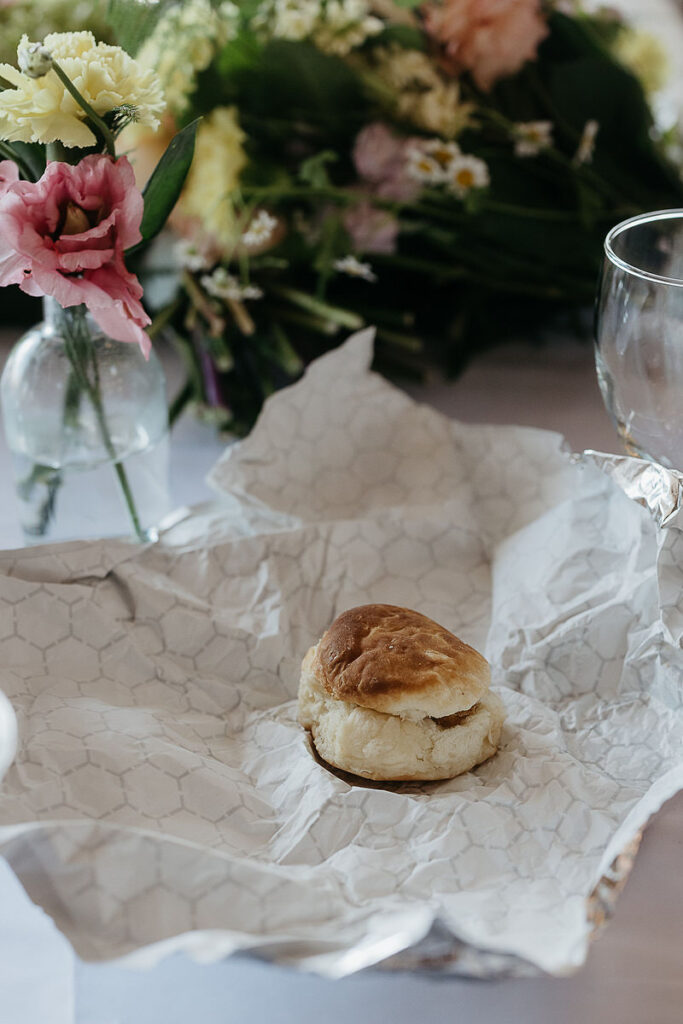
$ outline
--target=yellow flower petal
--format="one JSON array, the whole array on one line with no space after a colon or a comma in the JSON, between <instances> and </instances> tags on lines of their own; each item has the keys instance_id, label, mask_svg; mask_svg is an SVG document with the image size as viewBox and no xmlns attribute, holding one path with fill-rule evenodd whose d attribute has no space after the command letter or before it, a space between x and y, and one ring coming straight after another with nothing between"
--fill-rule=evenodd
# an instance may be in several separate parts
<instances>
[{"instance_id":1,"label":"yellow flower petal","mask_svg":"<svg viewBox=\"0 0 683 1024\"><path fill-rule=\"evenodd\" d=\"M158 126L158 118L164 107L163 95L156 75L151 70L144 70L121 48L97 43L90 32L53 33L45 37L44 43L84 98L98 114L102 115L125 104L135 109L138 122L151 127ZM86 115L78 103L68 92L54 71L38 79L32 79L8 65L0 65L0 74L15 87L0 92L0 137L11 141L42 142L61 141L66 147L86 147L95 143L95 136L84 122Z\"/></svg>"}]
</instances>

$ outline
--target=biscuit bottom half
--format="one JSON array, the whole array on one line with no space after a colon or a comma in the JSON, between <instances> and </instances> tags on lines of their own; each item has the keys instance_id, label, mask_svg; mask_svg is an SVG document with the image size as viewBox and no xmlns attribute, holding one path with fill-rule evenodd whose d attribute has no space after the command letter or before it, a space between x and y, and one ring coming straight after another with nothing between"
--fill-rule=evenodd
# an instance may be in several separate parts
<instances>
[{"instance_id":1,"label":"biscuit bottom half","mask_svg":"<svg viewBox=\"0 0 683 1024\"><path fill-rule=\"evenodd\" d=\"M502 700L489 691L469 711L441 719L428 717L415 721L361 707L352 703L330 697L319 685L312 674L303 673L299 692L299 721L310 731L315 748L322 759L332 766L367 779L378 781L431 781L447 779L466 772L491 757L497 750L505 713Z\"/></svg>"}]
</instances>

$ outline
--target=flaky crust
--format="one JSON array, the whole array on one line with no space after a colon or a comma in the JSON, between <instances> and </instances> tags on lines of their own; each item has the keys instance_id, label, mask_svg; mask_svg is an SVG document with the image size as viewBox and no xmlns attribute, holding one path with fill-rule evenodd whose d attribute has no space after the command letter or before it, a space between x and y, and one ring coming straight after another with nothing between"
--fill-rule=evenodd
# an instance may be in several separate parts
<instances>
[{"instance_id":1,"label":"flaky crust","mask_svg":"<svg viewBox=\"0 0 683 1024\"><path fill-rule=\"evenodd\" d=\"M441 717L467 710L480 700L490 684L490 670L487 661L480 654L437 623L420 613L401 607L383 604L371 604L353 608L341 614L327 630L310 656L310 666L323 688L332 698L384 713L417 719L427 716Z\"/></svg>"},{"instance_id":2,"label":"flaky crust","mask_svg":"<svg viewBox=\"0 0 683 1024\"><path fill-rule=\"evenodd\" d=\"M320 685L315 675L306 669L305 660L299 691L299 720L310 732L313 743L320 757L330 765L364 778L379 781L433 781L447 779L468 771L493 755L499 743L504 716L504 706L495 694L488 691L470 712L458 717L458 724L445 725L429 717L414 721L383 713L330 697Z\"/></svg>"}]
</instances>

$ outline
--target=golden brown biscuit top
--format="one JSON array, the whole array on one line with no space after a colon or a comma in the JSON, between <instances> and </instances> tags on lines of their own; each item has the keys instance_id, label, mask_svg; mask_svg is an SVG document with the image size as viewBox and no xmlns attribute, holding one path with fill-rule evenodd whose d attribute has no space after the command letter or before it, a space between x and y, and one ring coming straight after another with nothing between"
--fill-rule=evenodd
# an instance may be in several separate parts
<instances>
[{"instance_id":1,"label":"golden brown biscuit top","mask_svg":"<svg viewBox=\"0 0 683 1024\"><path fill-rule=\"evenodd\" d=\"M334 698L391 714L445 716L467 710L480 699L491 681L488 662L474 649L461 641L448 630L422 614L406 608L384 604L371 604L353 608L341 614L326 631L317 647L314 671L325 690Z\"/></svg>"}]
</instances>

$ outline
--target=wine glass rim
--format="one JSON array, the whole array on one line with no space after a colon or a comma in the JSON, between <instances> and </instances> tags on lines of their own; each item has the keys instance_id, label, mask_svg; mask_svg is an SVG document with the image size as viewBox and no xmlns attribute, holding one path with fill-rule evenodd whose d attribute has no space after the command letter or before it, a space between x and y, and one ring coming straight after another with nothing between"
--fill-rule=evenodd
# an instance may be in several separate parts
<instances>
[{"instance_id":1,"label":"wine glass rim","mask_svg":"<svg viewBox=\"0 0 683 1024\"><path fill-rule=\"evenodd\" d=\"M683 208L675 208L644 213L634 216L617 224L607 233L604 243L604 250L607 257L612 263L631 274L646 280L677 287L683 287L683 278L670 277L653 273L628 262L617 255L613 247L613 240L626 231L636 226L659 221L671 220L678 218L683 220Z\"/></svg>"}]
</instances>

